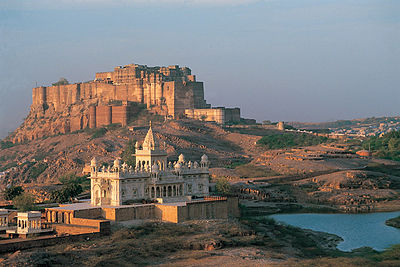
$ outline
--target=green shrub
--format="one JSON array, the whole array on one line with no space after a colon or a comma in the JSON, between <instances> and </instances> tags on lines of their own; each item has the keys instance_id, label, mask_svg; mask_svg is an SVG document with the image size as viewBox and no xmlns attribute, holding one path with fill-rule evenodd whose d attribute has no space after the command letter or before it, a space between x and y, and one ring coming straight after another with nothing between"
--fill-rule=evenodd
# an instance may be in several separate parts
<instances>
[{"instance_id":1,"label":"green shrub","mask_svg":"<svg viewBox=\"0 0 400 267\"><path fill-rule=\"evenodd\" d=\"M363 143L363 149L370 149L374 152L375 156L382 158L400 161L400 131L395 131L388 133L381 137L376 136L370 138Z\"/></svg>"},{"instance_id":2,"label":"green shrub","mask_svg":"<svg viewBox=\"0 0 400 267\"><path fill-rule=\"evenodd\" d=\"M16 145L10 141L1 141L0 144L0 148L3 149L10 148Z\"/></svg>"},{"instance_id":3,"label":"green shrub","mask_svg":"<svg viewBox=\"0 0 400 267\"><path fill-rule=\"evenodd\" d=\"M263 137L257 141L257 145L270 149L278 149L295 147L316 145L327 142L329 139L326 137L317 136L310 134L305 133L301 133L285 132L286 133L274 134L268 135Z\"/></svg>"},{"instance_id":4,"label":"green shrub","mask_svg":"<svg viewBox=\"0 0 400 267\"><path fill-rule=\"evenodd\" d=\"M17 166L17 162L12 162L8 164L7 164L4 166L0 168L0 171L4 171Z\"/></svg>"},{"instance_id":5,"label":"green shrub","mask_svg":"<svg viewBox=\"0 0 400 267\"><path fill-rule=\"evenodd\" d=\"M219 178L216 183L216 189L217 193L218 193L224 196L232 194L232 187L228 180L225 178Z\"/></svg>"},{"instance_id":6,"label":"green shrub","mask_svg":"<svg viewBox=\"0 0 400 267\"><path fill-rule=\"evenodd\" d=\"M135 154L135 146L136 140L130 139L132 140L129 140L124 150L121 155L122 160L127 164L130 166L135 166L136 162L134 154Z\"/></svg>"},{"instance_id":7,"label":"green shrub","mask_svg":"<svg viewBox=\"0 0 400 267\"><path fill-rule=\"evenodd\" d=\"M53 86L64 85L68 85L69 83L67 79L62 77L59 79L60 80L52 84Z\"/></svg>"},{"instance_id":8,"label":"green shrub","mask_svg":"<svg viewBox=\"0 0 400 267\"><path fill-rule=\"evenodd\" d=\"M103 136L107 133L107 129L105 128L100 128L96 129L93 133L91 137L91 139L95 139Z\"/></svg>"},{"instance_id":9,"label":"green shrub","mask_svg":"<svg viewBox=\"0 0 400 267\"><path fill-rule=\"evenodd\" d=\"M71 200L75 197L79 195L83 190L81 185L72 183L70 184L64 185L61 189L51 192L50 196L50 200L54 202L61 203L67 202Z\"/></svg>"},{"instance_id":10,"label":"green shrub","mask_svg":"<svg viewBox=\"0 0 400 267\"><path fill-rule=\"evenodd\" d=\"M7 188L6 188L3 193L4 199L7 200L12 200L16 197L20 195L24 192L24 189L20 186L12 186Z\"/></svg>"},{"instance_id":11,"label":"green shrub","mask_svg":"<svg viewBox=\"0 0 400 267\"><path fill-rule=\"evenodd\" d=\"M18 196L17 196L13 199L13 203L14 207L18 209L20 211L28 211L33 209L34 207L34 205L35 197L28 193L25 193Z\"/></svg>"},{"instance_id":12,"label":"green shrub","mask_svg":"<svg viewBox=\"0 0 400 267\"><path fill-rule=\"evenodd\" d=\"M48 166L47 163L41 162L39 162L34 165L34 166L30 168L30 177L31 179L35 179L42 173L46 170Z\"/></svg>"}]
</instances>

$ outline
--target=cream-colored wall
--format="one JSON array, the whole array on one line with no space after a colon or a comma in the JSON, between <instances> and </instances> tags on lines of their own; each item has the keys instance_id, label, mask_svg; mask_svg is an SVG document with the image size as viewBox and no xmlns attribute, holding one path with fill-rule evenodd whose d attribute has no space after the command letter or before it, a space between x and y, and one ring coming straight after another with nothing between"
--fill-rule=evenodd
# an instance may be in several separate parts
<instances>
[{"instance_id":1,"label":"cream-colored wall","mask_svg":"<svg viewBox=\"0 0 400 267\"><path fill-rule=\"evenodd\" d=\"M221 107L221 109L217 108L213 108L209 109L186 109L185 111L185 115L189 118L200 120L209 121L213 121L221 124L225 123L224 111Z\"/></svg>"}]
</instances>

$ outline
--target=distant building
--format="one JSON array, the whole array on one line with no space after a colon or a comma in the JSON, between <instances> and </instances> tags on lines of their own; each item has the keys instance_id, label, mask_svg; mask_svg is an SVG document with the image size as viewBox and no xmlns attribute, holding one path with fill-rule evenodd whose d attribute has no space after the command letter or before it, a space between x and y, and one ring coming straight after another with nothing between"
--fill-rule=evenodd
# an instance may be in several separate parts
<instances>
[{"instance_id":1,"label":"distant building","mask_svg":"<svg viewBox=\"0 0 400 267\"><path fill-rule=\"evenodd\" d=\"M356 154L362 157L371 157L372 155L372 153L370 151L366 150L359 150L361 151L357 151Z\"/></svg>"},{"instance_id":2,"label":"distant building","mask_svg":"<svg viewBox=\"0 0 400 267\"><path fill-rule=\"evenodd\" d=\"M53 232L53 230L49 228L43 228L42 225L41 216L41 212L39 211L30 211L26 212L18 212L17 223L16 229L12 229L6 230L6 233L11 237L26 237L30 236L35 235L49 234Z\"/></svg>"},{"instance_id":3,"label":"distant building","mask_svg":"<svg viewBox=\"0 0 400 267\"><path fill-rule=\"evenodd\" d=\"M186 117L199 120L206 121L213 121L222 124L240 122L240 110L239 108L235 108L215 107L217 108L199 109L186 109L185 112Z\"/></svg>"},{"instance_id":4,"label":"distant building","mask_svg":"<svg viewBox=\"0 0 400 267\"><path fill-rule=\"evenodd\" d=\"M283 131L285 130L285 126L283 121L281 121L277 123L277 129Z\"/></svg>"}]
</instances>

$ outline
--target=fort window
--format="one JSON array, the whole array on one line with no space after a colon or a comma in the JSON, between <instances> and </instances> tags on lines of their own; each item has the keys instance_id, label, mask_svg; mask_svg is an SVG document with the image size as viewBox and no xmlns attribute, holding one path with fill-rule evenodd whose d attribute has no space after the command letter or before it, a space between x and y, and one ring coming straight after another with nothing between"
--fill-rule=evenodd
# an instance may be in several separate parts
<instances>
[{"instance_id":1,"label":"fort window","mask_svg":"<svg viewBox=\"0 0 400 267\"><path fill-rule=\"evenodd\" d=\"M171 186L168 186L168 197L171 197L172 195L172 190Z\"/></svg>"},{"instance_id":2,"label":"fort window","mask_svg":"<svg viewBox=\"0 0 400 267\"><path fill-rule=\"evenodd\" d=\"M156 197L160 197L161 196L160 193L160 189L158 186L156 189Z\"/></svg>"},{"instance_id":3,"label":"fort window","mask_svg":"<svg viewBox=\"0 0 400 267\"><path fill-rule=\"evenodd\" d=\"M183 195L183 187L181 184L179 187L179 194L182 195Z\"/></svg>"}]
</instances>

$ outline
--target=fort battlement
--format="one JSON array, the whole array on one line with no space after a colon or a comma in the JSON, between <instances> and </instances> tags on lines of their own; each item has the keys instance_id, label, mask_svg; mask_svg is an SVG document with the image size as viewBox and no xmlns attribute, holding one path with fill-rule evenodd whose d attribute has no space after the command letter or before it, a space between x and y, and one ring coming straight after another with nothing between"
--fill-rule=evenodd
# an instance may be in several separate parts
<instances>
[{"instance_id":1,"label":"fort battlement","mask_svg":"<svg viewBox=\"0 0 400 267\"><path fill-rule=\"evenodd\" d=\"M90 82L44 87L44 86L33 88L32 93L32 109L37 110L51 108L57 112L61 112L68 106L83 102L87 102L94 105L105 106L112 101L127 101L145 104L149 108L152 106L162 106L165 114L174 118L180 115L183 115L186 108L205 108L210 107L204 99L204 90L202 82L197 82L195 76L191 74L191 70L186 67L173 66L165 67L148 67L144 65L131 64L121 67L115 68L113 72L104 72L96 73L94 80Z\"/></svg>"},{"instance_id":2,"label":"fort battlement","mask_svg":"<svg viewBox=\"0 0 400 267\"><path fill-rule=\"evenodd\" d=\"M144 65L130 64L123 66L116 67L113 71L96 73L94 80L87 82L62 85L44 86L32 88L32 101L31 110L24 124L19 127L12 137L12 142L21 142L35 139L50 135L77 131L87 128L94 128L116 123L126 126L142 107L147 108L150 112L175 119L186 117L221 123L240 120L240 109L211 108L204 98L204 89L203 82L197 81L190 68L176 65L165 67L151 67ZM43 121L39 124L36 123L38 119Z\"/></svg>"}]
</instances>

